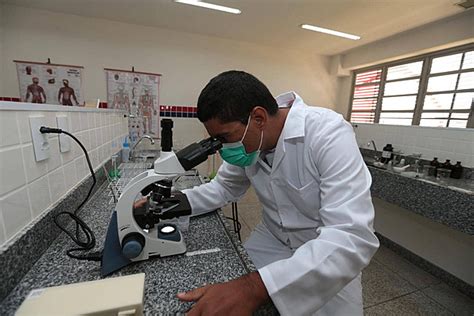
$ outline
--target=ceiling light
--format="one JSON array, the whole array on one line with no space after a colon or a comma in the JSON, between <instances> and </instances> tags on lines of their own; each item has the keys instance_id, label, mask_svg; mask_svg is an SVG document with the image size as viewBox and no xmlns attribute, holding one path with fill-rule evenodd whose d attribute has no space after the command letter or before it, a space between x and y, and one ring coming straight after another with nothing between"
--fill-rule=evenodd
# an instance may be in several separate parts
<instances>
[{"instance_id":1,"label":"ceiling light","mask_svg":"<svg viewBox=\"0 0 474 316\"><path fill-rule=\"evenodd\" d=\"M354 35L337 31L324 28L311 25L307 24L303 24L302 23L301 28L312 31L324 33L337 36L346 38L354 40L358 40L362 37Z\"/></svg>"},{"instance_id":2,"label":"ceiling light","mask_svg":"<svg viewBox=\"0 0 474 316\"><path fill-rule=\"evenodd\" d=\"M174 2L179 3L197 6L200 7L211 9L225 12L235 14L239 14L242 12L238 9L232 8L224 6L214 4L200 1L198 0L174 0Z\"/></svg>"}]
</instances>

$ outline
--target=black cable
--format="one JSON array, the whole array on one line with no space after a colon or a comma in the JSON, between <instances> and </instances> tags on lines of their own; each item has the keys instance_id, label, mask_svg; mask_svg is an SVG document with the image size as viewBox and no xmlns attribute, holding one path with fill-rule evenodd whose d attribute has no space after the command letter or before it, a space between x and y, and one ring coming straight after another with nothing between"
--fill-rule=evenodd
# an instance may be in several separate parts
<instances>
[{"instance_id":1,"label":"black cable","mask_svg":"<svg viewBox=\"0 0 474 316\"><path fill-rule=\"evenodd\" d=\"M55 224L73 240L79 247L70 249L66 251L67 255L72 258L80 260L101 261L101 253L91 253L84 255L79 255L72 253L78 251L87 251L92 249L95 247L96 241L94 233L90 228L77 214L90 197L97 181L88 153L82 143L73 135L66 131L60 129L41 126L40 131L42 133L48 133L65 134L72 138L75 142L76 141L83 151L93 180L92 186L90 188L86 197L79 205L74 212L62 211L54 216L54 220ZM75 234L69 231L59 222L59 217L62 215L68 215L76 224ZM85 241L81 241L81 232L86 236Z\"/></svg>"}]
</instances>

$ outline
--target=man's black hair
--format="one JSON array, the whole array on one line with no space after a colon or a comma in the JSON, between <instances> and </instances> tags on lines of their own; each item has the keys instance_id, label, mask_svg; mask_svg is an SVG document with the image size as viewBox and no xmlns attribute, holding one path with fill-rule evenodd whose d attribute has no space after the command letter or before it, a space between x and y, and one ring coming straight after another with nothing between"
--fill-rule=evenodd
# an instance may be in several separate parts
<instances>
[{"instance_id":1,"label":"man's black hair","mask_svg":"<svg viewBox=\"0 0 474 316\"><path fill-rule=\"evenodd\" d=\"M276 101L266 86L254 76L243 71L230 70L222 73L212 79L201 92L198 100L197 109L197 115L200 121L203 122L216 118L225 123L237 121L247 124L248 118L252 109L256 106L260 106L266 109L269 114L273 115L277 113L278 107Z\"/></svg>"}]
</instances>

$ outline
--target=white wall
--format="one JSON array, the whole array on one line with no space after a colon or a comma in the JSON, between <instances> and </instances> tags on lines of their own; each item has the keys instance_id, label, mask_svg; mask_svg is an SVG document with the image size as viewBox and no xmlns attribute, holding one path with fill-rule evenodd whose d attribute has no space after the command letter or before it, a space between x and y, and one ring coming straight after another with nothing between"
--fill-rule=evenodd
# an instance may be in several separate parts
<instances>
[{"instance_id":1,"label":"white wall","mask_svg":"<svg viewBox=\"0 0 474 316\"><path fill-rule=\"evenodd\" d=\"M72 150L63 154L59 150L58 136L50 133L50 158L36 163L32 143L29 122L29 116L44 116L47 126L56 126L56 115L67 115L70 126L70 130L83 144L88 151L92 165L96 169L109 159L112 154L120 150L120 144L127 132L127 123L122 111L106 110L87 110L69 107L8 102L0 102L0 246L13 237L30 223L42 215L59 201L72 189L89 176L87 164L82 151L76 143L71 140Z\"/></svg>"},{"instance_id":2,"label":"white wall","mask_svg":"<svg viewBox=\"0 0 474 316\"><path fill-rule=\"evenodd\" d=\"M336 91L336 77L328 74L329 58L305 54L288 50L283 41L281 49L193 34L70 15L4 5L5 47L3 59L4 71L1 75L4 81L3 96L18 96L18 84L13 59L45 62L49 56L53 63L71 64L84 66L84 91L86 100L106 99L106 86L103 68L135 69L163 74L160 104L195 105L200 91L212 77L223 71L231 69L241 69L252 73L266 83L274 95L290 90L295 90L310 104L328 107L334 106Z\"/></svg>"},{"instance_id":3,"label":"white wall","mask_svg":"<svg viewBox=\"0 0 474 316\"><path fill-rule=\"evenodd\" d=\"M474 10L469 10L462 13L404 32L395 35L369 44L352 49L342 54L341 65L343 69L351 69L364 67L379 63L407 57L415 56L419 54L447 48L464 44L474 41L474 28L472 22L474 19Z\"/></svg>"},{"instance_id":4,"label":"white wall","mask_svg":"<svg viewBox=\"0 0 474 316\"><path fill-rule=\"evenodd\" d=\"M332 63L338 63L337 67L347 72L339 71L340 76L336 88L338 97L336 101L335 109L340 113L346 116L349 107L351 88L351 77L346 74L351 70L409 57L474 42L474 29L472 21L474 20L474 11L470 10L460 14L416 28L348 51L332 57Z\"/></svg>"},{"instance_id":5,"label":"white wall","mask_svg":"<svg viewBox=\"0 0 474 316\"><path fill-rule=\"evenodd\" d=\"M362 148L374 149L367 144L371 140L375 140L378 151L382 151L383 147L390 142L396 150L401 150L405 155L409 155L413 153L421 153L423 159L431 160L436 156L441 163L449 158L454 165L457 161L461 161L463 166L474 168L474 129L434 128L430 127L408 126L401 126L374 124L365 124L357 123L354 129L359 147Z\"/></svg>"},{"instance_id":6,"label":"white wall","mask_svg":"<svg viewBox=\"0 0 474 316\"><path fill-rule=\"evenodd\" d=\"M4 7L1 1L0 3L0 96L4 96L3 85L4 78L3 71L3 60L4 52L3 54L4 46L4 20L5 22L4 13Z\"/></svg>"},{"instance_id":7,"label":"white wall","mask_svg":"<svg viewBox=\"0 0 474 316\"><path fill-rule=\"evenodd\" d=\"M467 234L456 231L444 225L437 223L417 214L384 201L377 198L373 198L376 213L375 220L375 230L391 240L437 266L450 273L471 285L474 285L474 274L472 268L474 265L474 238Z\"/></svg>"}]
</instances>

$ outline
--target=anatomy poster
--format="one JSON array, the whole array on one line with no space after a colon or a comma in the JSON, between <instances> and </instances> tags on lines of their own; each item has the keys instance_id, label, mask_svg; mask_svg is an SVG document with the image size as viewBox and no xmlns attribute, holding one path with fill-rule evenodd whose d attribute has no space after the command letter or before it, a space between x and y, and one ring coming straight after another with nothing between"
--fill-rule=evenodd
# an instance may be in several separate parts
<instances>
[{"instance_id":1,"label":"anatomy poster","mask_svg":"<svg viewBox=\"0 0 474 316\"><path fill-rule=\"evenodd\" d=\"M107 82L107 99L109 108L120 109L124 109L130 114L129 123L130 138L132 143L135 143L143 134L147 134L155 138L159 138L159 94L160 74L156 74L139 72L109 69L105 69Z\"/></svg>"},{"instance_id":2,"label":"anatomy poster","mask_svg":"<svg viewBox=\"0 0 474 316\"><path fill-rule=\"evenodd\" d=\"M83 67L78 66L62 65L46 63L41 63L21 61L14 61L16 65L19 82L20 98L22 102L37 103L56 104L68 106L84 106L84 99L82 85L82 75Z\"/></svg>"}]
</instances>

